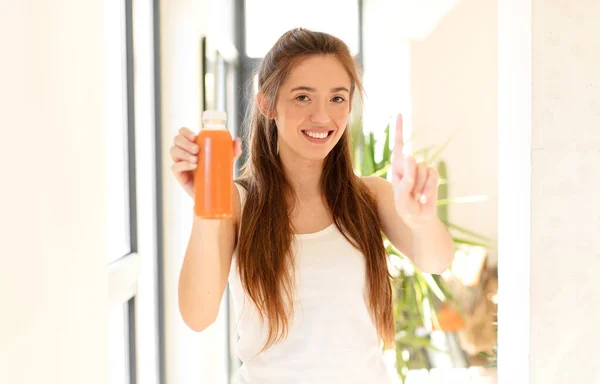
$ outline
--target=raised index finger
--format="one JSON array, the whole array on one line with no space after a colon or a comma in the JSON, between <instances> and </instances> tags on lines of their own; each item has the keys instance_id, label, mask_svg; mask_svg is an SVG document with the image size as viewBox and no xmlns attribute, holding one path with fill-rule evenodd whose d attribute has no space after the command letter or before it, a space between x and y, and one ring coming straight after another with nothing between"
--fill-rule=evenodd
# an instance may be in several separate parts
<instances>
[{"instance_id":1,"label":"raised index finger","mask_svg":"<svg viewBox=\"0 0 600 384\"><path fill-rule=\"evenodd\" d=\"M403 138L403 128L402 124L403 122L401 113L397 115L396 126L394 142L392 168L395 173L401 178L402 178L404 174L405 160L403 152L403 145L404 147Z\"/></svg>"},{"instance_id":2,"label":"raised index finger","mask_svg":"<svg viewBox=\"0 0 600 384\"><path fill-rule=\"evenodd\" d=\"M403 154L403 148L404 144L403 139L403 122L402 115L398 114L396 121L395 142L395 144L394 151L398 153Z\"/></svg>"}]
</instances>

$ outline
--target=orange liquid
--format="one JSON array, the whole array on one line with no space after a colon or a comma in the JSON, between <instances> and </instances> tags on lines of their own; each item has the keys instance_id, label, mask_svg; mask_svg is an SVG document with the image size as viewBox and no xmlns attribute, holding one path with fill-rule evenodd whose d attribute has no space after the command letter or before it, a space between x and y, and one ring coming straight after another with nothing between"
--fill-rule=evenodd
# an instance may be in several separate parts
<instances>
[{"instance_id":1,"label":"orange liquid","mask_svg":"<svg viewBox=\"0 0 600 384\"><path fill-rule=\"evenodd\" d=\"M233 183L233 144L231 135L227 130L221 129L216 130L208 129L200 131L196 141L200 148L198 156L198 165L194 173L194 211L196 216L209 219L224 219L231 218L233 213L232 193Z\"/></svg>"}]
</instances>

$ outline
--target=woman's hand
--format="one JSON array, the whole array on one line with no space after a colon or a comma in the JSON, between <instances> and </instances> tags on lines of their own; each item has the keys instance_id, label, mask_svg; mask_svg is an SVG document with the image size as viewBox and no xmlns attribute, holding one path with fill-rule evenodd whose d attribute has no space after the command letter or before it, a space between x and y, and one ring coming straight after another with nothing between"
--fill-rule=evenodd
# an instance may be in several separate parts
<instances>
[{"instance_id":1,"label":"woman's hand","mask_svg":"<svg viewBox=\"0 0 600 384\"><path fill-rule=\"evenodd\" d=\"M189 128L182 127L174 138L174 144L170 149L170 154L173 162L171 170L179 184L183 187L186 193L193 198L194 194L194 173L198 162L199 148L196 142L196 136ZM241 139L235 138L232 144L234 147L234 162L239 158L242 152L241 143Z\"/></svg>"},{"instance_id":2,"label":"woman's hand","mask_svg":"<svg viewBox=\"0 0 600 384\"><path fill-rule=\"evenodd\" d=\"M395 199L395 206L399 214L409 227L415 228L431 222L432 220L437 218L438 183L439 177L437 170L422 163L417 163L413 157L405 157L403 153L404 144L403 139L403 134L402 117L399 113L396 123L395 142L392 157L392 182Z\"/></svg>"}]
</instances>

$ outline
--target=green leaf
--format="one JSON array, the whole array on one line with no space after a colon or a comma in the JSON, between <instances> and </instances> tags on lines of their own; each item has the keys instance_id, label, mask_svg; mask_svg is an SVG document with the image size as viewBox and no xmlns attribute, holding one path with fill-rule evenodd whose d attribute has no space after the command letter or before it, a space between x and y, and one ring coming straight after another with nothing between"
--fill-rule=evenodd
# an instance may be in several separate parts
<instances>
[{"instance_id":1,"label":"green leaf","mask_svg":"<svg viewBox=\"0 0 600 384\"><path fill-rule=\"evenodd\" d=\"M425 147L413 151L412 154L412 156L419 158L426 158L428 157L428 153L432 150L435 149L435 146L433 145Z\"/></svg>"},{"instance_id":2,"label":"green leaf","mask_svg":"<svg viewBox=\"0 0 600 384\"><path fill-rule=\"evenodd\" d=\"M440 321L439 323L439 318L437 315L437 310L433 302L430 302L431 306L431 310L432 318L433 325L439 329L441 328Z\"/></svg>"},{"instance_id":3,"label":"green leaf","mask_svg":"<svg viewBox=\"0 0 600 384\"><path fill-rule=\"evenodd\" d=\"M439 218L443 221L448 221L448 205L437 205L437 214ZM438 186L438 199L445 200L443 199L448 199L448 183L442 184ZM437 166L438 173L442 178L447 179L447 167L444 161L440 161Z\"/></svg>"},{"instance_id":4,"label":"green leaf","mask_svg":"<svg viewBox=\"0 0 600 384\"><path fill-rule=\"evenodd\" d=\"M362 165L362 175L367 176L371 175L375 172L374 147L374 133L369 133L367 141L365 142L363 154Z\"/></svg>"},{"instance_id":5,"label":"green leaf","mask_svg":"<svg viewBox=\"0 0 600 384\"><path fill-rule=\"evenodd\" d=\"M359 112L360 108L359 109L357 105L355 109L354 107L350 126L351 142L351 153L353 157L353 167L356 174L360 176L361 174L362 156L364 144L364 139L362 131L363 131L362 126L362 117Z\"/></svg>"},{"instance_id":6,"label":"green leaf","mask_svg":"<svg viewBox=\"0 0 600 384\"><path fill-rule=\"evenodd\" d=\"M447 199L439 199L437 203L438 206L441 205L456 204L469 203L485 201L487 200L487 196L483 195L473 195L475 196L457 197L459 198Z\"/></svg>"},{"instance_id":7,"label":"green leaf","mask_svg":"<svg viewBox=\"0 0 600 384\"><path fill-rule=\"evenodd\" d=\"M409 280L404 272L402 270L401 275L402 287L401 298L401 302L400 309L402 309L406 307L409 301L409 291L408 286Z\"/></svg>"},{"instance_id":8,"label":"green leaf","mask_svg":"<svg viewBox=\"0 0 600 384\"><path fill-rule=\"evenodd\" d=\"M435 153L424 160L424 163L429 164L433 162L446 148L449 144L454 138L457 132L455 131L437 150Z\"/></svg>"},{"instance_id":9,"label":"green leaf","mask_svg":"<svg viewBox=\"0 0 600 384\"><path fill-rule=\"evenodd\" d=\"M455 301L454 295L452 293L446 286L444 281L443 280L441 275L433 274L432 273L431 277L436 283L439 288L443 293L449 302L450 301Z\"/></svg>"},{"instance_id":10,"label":"green leaf","mask_svg":"<svg viewBox=\"0 0 600 384\"><path fill-rule=\"evenodd\" d=\"M412 276L413 283L409 289L409 291L411 287L414 294L414 300L408 305L413 305L419 320L424 323L424 315L420 304L422 303L423 299L423 294L421 290L417 280L416 275Z\"/></svg>"},{"instance_id":11,"label":"green leaf","mask_svg":"<svg viewBox=\"0 0 600 384\"><path fill-rule=\"evenodd\" d=\"M453 241L455 245L462 244L466 245L475 246L486 248L490 248L489 244L473 240L452 236Z\"/></svg>"},{"instance_id":12,"label":"green leaf","mask_svg":"<svg viewBox=\"0 0 600 384\"><path fill-rule=\"evenodd\" d=\"M430 299L429 291L427 289L422 293L424 293L423 298L421 303L423 316L422 315L423 323L427 329L431 329L432 325L433 325L432 310L435 311L433 308L432 302Z\"/></svg>"},{"instance_id":13,"label":"green leaf","mask_svg":"<svg viewBox=\"0 0 600 384\"><path fill-rule=\"evenodd\" d=\"M386 251L389 255L390 254L396 255L402 257L406 257L400 253L397 249L390 244L386 247Z\"/></svg>"},{"instance_id":14,"label":"green leaf","mask_svg":"<svg viewBox=\"0 0 600 384\"><path fill-rule=\"evenodd\" d=\"M374 176L382 177L383 178L387 178L387 173L391 166L392 165L388 163L388 164L383 165L383 167L372 174Z\"/></svg>"},{"instance_id":15,"label":"green leaf","mask_svg":"<svg viewBox=\"0 0 600 384\"><path fill-rule=\"evenodd\" d=\"M433 294L441 301L446 301L446 295L440 287L438 283L431 274L428 274L424 273L423 275L423 279L425 280Z\"/></svg>"},{"instance_id":16,"label":"green leaf","mask_svg":"<svg viewBox=\"0 0 600 384\"><path fill-rule=\"evenodd\" d=\"M406 347L411 347L416 349L419 348L426 348L434 350L445 353L449 352L438 347L434 346L431 342L428 337L417 336L413 334L405 333L404 335L396 336L396 340L401 346Z\"/></svg>"},{"instance_id":17,"label":"green leaf","mask_svg":"<svg viewBox=\"0 0 600 384\"><path fill-rule=\"evenodd\" d=\"M391 159L390 138L390 125L389 122L385 129L385 138L381 163L382 165L390 163Z\"/></svg>"},{"instance_id":18,"label":"green leaf","mask_svg":"<svg viewBox=\"0 0 600 384\"><path fill-rule=\"evenodd\" d=\"M489 243L493 240L483 235L479 234L475 232L459 226L458 225L443 221L443 222L448 228L456 230L470 236Z\"/></svg>"}]
</instances>

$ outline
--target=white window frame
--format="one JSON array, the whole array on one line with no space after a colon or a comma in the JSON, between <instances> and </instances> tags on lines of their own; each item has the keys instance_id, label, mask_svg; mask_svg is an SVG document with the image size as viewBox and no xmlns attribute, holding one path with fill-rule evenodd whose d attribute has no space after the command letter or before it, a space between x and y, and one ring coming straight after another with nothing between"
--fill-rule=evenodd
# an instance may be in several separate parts
<instances>
[{"instance_id":1,"label":"white window frame","mask_svg":"<svg viewBox=\"0 0 600 384\"><path fill-rule=\"evenodd\" d=\"M128 132L129 144L128 160L130 215L131 237L131 252L108 265L108 311L120 305L128 304L129 318L128 324L129 384L164 384L164 358L161 338L163 313L159 298L161 294L161 272L160 263L162 252L158 247L161 234L161 228L157 197L160 162L157 141L158 133L156 108L158 97L156 84L157 72L156 64L157 30L155 23L158 10L158 0L106 0L106 2L120 2L125 8L126 23L127 93L128 116L126 128ZM110 28L110 14L105 13L105 27Z\"/></svg>"}]
</instances>

